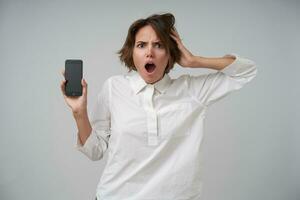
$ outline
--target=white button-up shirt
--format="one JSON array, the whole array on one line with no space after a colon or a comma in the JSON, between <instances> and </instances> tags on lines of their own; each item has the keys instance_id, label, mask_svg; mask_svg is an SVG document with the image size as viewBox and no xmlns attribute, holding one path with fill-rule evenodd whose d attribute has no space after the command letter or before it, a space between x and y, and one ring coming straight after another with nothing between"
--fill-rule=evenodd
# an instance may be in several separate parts
<instances>
[{"instance_id":1,"label":"white button-up shirt","mask_svg":"<svg viewBox=\"0 0 300 200\"><path fill-rule=\"evenodd\" d=\"M207 107L232 92L241 88L256 76L257 70L254 62L248 59L240 57L236 54L230 54L236 59L222 70L212 73L196 76L184 75L172 80L167 73L163 78L154 84L147 84L136 71L122 75L112 76L104 82L102 89L98 95L97 103L90 114L90 119L92 126L92 132L82 147L77 141L77 149L83 153L92 160L98 160L102 158L104 153L108 151L108 159L97 189L97 198L102 200L183 200L200 200L202 193L202 158L202 144L204 137L203 126Z\"/></svg>"}]
</instances>

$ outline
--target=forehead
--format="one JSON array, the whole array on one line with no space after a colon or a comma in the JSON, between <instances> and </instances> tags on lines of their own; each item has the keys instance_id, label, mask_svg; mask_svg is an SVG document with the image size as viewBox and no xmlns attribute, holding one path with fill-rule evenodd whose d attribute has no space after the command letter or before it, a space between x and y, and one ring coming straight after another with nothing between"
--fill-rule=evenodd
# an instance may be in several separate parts
<instances>
[{"instance_id":1,"label":"forehead","mask_svg":"<svg viewBox=\"0 0 300 200\"><path fill-rule=\"evenodd\" d=\"M136 42L137 41L140 40L144 41L145 40L159 40L159 38L156 33L154 29L149 25L147 25L139 29L135 37Z\"/></svg>"}]
</instances>

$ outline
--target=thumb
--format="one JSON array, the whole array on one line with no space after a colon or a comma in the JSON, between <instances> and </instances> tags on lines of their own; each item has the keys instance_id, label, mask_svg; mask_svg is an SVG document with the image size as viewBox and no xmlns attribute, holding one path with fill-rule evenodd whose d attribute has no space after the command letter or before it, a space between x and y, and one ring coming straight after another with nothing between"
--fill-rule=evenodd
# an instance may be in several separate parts
<instances>
[{"instance_id":1,"label":"thumb","mask_svg":"<svg viewBox=\"0 0 300 200\"><path fill-rule=\"evenodd\" d=\"M82 88L83 92L82 90L83 94L83 95L87 95L87 89L88 85L86 81L84 80L86 79L82 79L81 84L82 84Z\"/></svg>"}]
</instances>

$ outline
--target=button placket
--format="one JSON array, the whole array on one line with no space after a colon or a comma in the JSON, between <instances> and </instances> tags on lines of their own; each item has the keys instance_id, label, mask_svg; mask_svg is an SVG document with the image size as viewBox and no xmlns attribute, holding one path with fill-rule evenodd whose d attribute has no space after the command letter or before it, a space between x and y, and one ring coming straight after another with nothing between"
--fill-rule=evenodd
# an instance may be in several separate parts
<instances>
[{"instance_id":1,"label":"button placket","mask_svg":"<svg viewBox=\"0 0 300 200\"><path fill-rule=\"evenodd\" d=\"M150 146L154 146L158 144L157 125L157 115L154 108L153 103L154 86L150 84L146 87L144 95L144 103L147 116L147 123L148 141L148 145Z\"/></svg>"}]
</instances>

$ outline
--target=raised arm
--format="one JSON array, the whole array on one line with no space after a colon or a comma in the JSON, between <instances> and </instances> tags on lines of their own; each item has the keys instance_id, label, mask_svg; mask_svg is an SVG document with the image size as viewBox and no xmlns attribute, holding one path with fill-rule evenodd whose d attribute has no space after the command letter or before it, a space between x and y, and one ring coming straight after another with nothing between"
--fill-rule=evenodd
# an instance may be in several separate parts
<instances>
[{"instance_id":1,"label":"raised arm","mask_svg":"<svg viewBox=\"0 0 300 200\"><path fill-rule=\"evenodd\" d=\"M87 84L85 80L83 79L81 80L82 88L82 96L78 97L72 97L66 96L65 91L65 85L66 81L65 79L61 81L61 90L66 103L71 108L73 115L74 119L75 119L78 130L78 138L81 144L83 145L90 134L92 130L92 128L88 117L87 110ZM64 71L62 71L62 75L64 76Z\"/></svg>"},{"instance_id":2,"label":"raised arm","mask_svg":"<svg viewBox=\"0 0 300 200\"><path fill-rule=\"evenodd\" d=\"M181 58L178 64L182 66L182 67L197 68L208 68L217 70L221 70L232 63L233 62L235 58L231 56L218 57L214 58L209 58L200 56L196 56L191 53L183 44L178 33L174 30L175 31L172 31L171 37L175 40L181 52Z\"/></svg>"},{"instance_id":3,"label":"raised arm","mask_svg":"<svg viewBox=\"0 0 300 200\"><path fill-rule=\"evenodd\" d=\"M83 91L83 95L79 97L70 97L66 96L65 91L65 79L61 83L61 89L65 100L67 104L72 110L73 116L75 120L78 129L77 134L77 141L76 148L87 156L90 160L100 160L103 156L108 147L108 142L110 135L110 112L108 106L108 81L104 82L102 89L98 95L97 100L95 105L90 113L91 120L89 116L87 109L87 84L83 78L82 83Z\"/></svg>"},{"instance_id":4,"label":"raised arm","mask_svg":"<svg viewBox=\"0 0 300 200\"><path fill-rule=\"evenodd\" d=\"M181 52L181 60L177 63L183 67L196 68L208 68L217 70L217 72L195 76L190 75L186 76L188 84L189 93L202 104L207 106L219 100L227 95L232 92L241 88L247 83L249 82L256 76L257 72L256 64L250 60L233 53L217 58L207 58L199 56L194 56L190 51L186 49L181 40L177 32L173 30L171 37L176 41L179 48Z\"/></svg>"}]
</instances>

